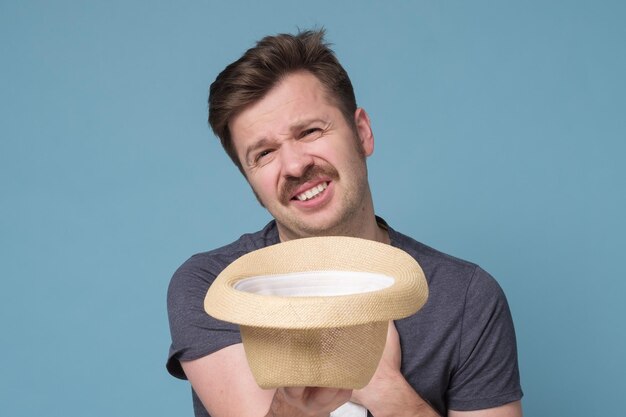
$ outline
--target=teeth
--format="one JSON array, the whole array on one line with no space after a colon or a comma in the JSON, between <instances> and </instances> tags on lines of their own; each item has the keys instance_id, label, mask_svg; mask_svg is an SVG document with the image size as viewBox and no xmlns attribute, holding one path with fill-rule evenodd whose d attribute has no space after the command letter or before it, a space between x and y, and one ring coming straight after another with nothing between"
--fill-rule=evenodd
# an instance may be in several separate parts
<instances>
[{"instance_id":1,"label":"teeth","mask_svg":"<svg viewBox=\"0 0 626 417\"><path fill-rule=\"evenodd\" d=\"M296 196L298 200L303 201L309 200L310 199L316 196L320 193L327 188L328 185L326 181Z\"/></svg>"}]
</instances>

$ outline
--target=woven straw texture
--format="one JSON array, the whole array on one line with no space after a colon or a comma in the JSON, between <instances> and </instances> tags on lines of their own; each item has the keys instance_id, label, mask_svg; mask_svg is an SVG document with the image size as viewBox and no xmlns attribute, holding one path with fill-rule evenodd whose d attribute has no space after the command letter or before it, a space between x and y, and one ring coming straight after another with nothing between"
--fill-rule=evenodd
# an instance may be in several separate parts
<instances>
[{"instance_id":1,"label":"woven straw texture","mask_svg":"<svg viewBox=\"0 0 626 417\"><path fill-rule=\"evenodd\" d=\"M295 240L270 246L244 255L224 269L209 289L205 298L204 306L207 313L218 319L246 326L291 329L314 329L342 327L407 317L420 309L428 297L428 289L422 269L414 259L405 252L392 246L368 240L346 237L314 237ZM335 270L380 273L394 278L395 283L389 287L375 292L336 296L283 297L248 293L233 288L237 281L253 276L317 270Z\"/></svg>"},{"instance_id":2,"label":"woven straw texture","mask_svg":"<svg viewBox=\"0 0 626 417\"><path fill-rule=\"evenodd\" d=\"M250 367L258 385L264 389L292 386L309 386L359 389L367 385L374 373L384 350L388 321L409 316L421 308L428 297L428 288L422 269L410 255L392 246L367 240L345 237L316 237L285 242L255 251L241 257L224 269L207 292L204 305L206 312L218 319L240 324L243 344ZM235 284L242 279L258 276L284 274L306 271L347 271L377 273L393 278L394 283L386 288L368 292L345 295L323 296L285 296L261 295L234 289Z\"/></svg>"},{"instance_id":3,"label":"woven straw texture","mask_svg":"<svg viewBox=\"0 0 626 417\"><path fill-rule=\"evenodd\" d=\"M310 386L355 389L363 388L369 382L375 371L385 345L388 321L340 328L301 330L269 329L241 326L242 339L250 367L257 383L263 389L292 386Z\"/></svg>"}]
</instances>

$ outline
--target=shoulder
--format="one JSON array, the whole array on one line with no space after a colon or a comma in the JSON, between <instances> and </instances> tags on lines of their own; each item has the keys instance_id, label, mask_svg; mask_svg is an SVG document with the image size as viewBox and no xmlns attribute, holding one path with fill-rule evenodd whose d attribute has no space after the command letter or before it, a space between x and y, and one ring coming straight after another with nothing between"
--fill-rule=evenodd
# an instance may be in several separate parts
<instances>
[{"instance_id":1,"label":"shoulder","mask_svg":"<svg viewBox=\"0 0 626 417\"><path fill-rule=\"evenodd\" d=\"M235 241L222 247L206 252L198 253L192 256L177 269L170 282L167 294L167 308L172 340L167 364L167 368L172 375L185 378L180 362L197 359L208 355L226 346L240 342L237 326L213 319L204 310L204 299L208 289L220 272L234 260L251 251L277 243L278 237L274 222L270 222L264 229L255 233L245 234Z\"/></svg>"},{"instance_id":2,"label":"shoulder","mask_svg":"<svg viewBox=\"0 0 626 417\"><path fill-rule=\"evenodd\" d=\"M168 288L168 300L186 293L196 293L197 287L208 288L218 274L232 262L245 254L258 249L278 243L278 234L273 220L261 230L253 233L244 234L234 242L212 250L195 254L185 261L174 273Z\"/></svg>"},{"instance_id":3,"label":"shoulder","mask_svg":"<svg viewBox=\"0 0 626 417\"><path fill-rule=\"evenodd\" d=\"M480 274L484 272L474 263L452 256L424 244L408 236L389 228L389 232L392 245L397 247L403 250L409 254L419 263L423 270L430 285L437 284L436 280L453 279L460 283L468 284L477 273Z\"/></svg>"},{"instance_id":4,"label":"shoulder","mask_svg":"<svg viewBox=\"0 0 626 417\"><path fill-rule=\"evenodd\" d=\"M393 245L409 253L420 265L424 272L429 288L429 300L423 314L431 313L441 319L449 316L451 319L461 317L470 309L487 309L495 304L506 304L506 298L500 286L492 276L477 264L449 255L417 241L410 237L389 228L389 233Z\"/></svg>"}]
</instances>

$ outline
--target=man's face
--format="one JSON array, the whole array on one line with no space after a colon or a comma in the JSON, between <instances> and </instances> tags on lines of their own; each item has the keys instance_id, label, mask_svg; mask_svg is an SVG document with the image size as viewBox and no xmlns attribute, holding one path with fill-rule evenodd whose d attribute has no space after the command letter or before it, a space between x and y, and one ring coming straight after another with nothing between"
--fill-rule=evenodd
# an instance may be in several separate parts
<instances>
[{"instance_id":1,"label":"man's face","mask_svg":"<svg viewBox=\"0 0 626 417\"><path fill-rule=\"evenodd\" d=\"M236 115L230 122L231 136L248 181L259 200L276 220L282 240L321 235L354 235L363 216L372 212L365 160L373 151L373 139L368 117L361 108L355 112L355 128L347 123L339 108L330 101L322 85L315 76L307 72L298 72L288 76L267 93L265 97Z\"/></svg>"}]
</instances>

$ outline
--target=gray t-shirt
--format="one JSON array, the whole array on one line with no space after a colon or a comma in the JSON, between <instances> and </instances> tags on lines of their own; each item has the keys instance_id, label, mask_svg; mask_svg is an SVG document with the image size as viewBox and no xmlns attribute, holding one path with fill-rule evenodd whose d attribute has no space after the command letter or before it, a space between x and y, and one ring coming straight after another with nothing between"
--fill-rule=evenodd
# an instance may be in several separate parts
<instances>
[{"instance_id":1,"label":"gray t-shirt","mask_svg":"<svg viewBox=\"0 0 626 417\"><path fill-rule=\"evenodd\" d=\"M495 407L522 398L518 368L515 334L509 308L504 294L495 280L477 265L446 255L389 228L383 220L378 218L379 224L388 229L392 245L405 251L415 258L424 271L429 287L429 297L425 306L415 315L395 322L399 333L402 352L401 371L412 387L442 415L446 415L448 410L473 410ZM279 242L276 225L273 220L261 231L243 236L231 244L212 251L194 255L176 271L170 283L167 302L172 340L166 369L175 377L186 378L179 362L201 358L227 346L241 342L238 326L214 319L205 313L203 303L208 288L219 273L229 264L244 254ZM196 417L205 417L209 415L193 391L193 402Z\"/></svg>"}]
</instances>

